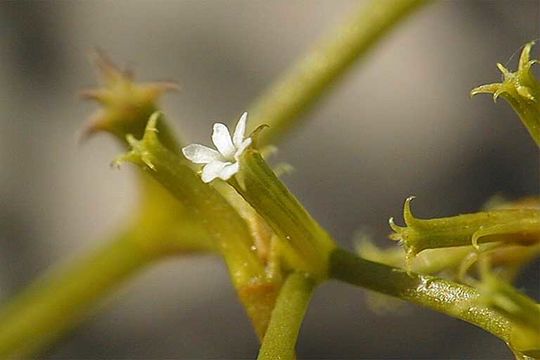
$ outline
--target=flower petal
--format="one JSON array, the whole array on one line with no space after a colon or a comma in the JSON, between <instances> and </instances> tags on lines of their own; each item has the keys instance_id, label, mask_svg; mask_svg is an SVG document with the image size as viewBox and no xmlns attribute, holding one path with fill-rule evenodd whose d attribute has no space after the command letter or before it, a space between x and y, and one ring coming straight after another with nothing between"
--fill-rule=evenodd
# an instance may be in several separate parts
<instances>
[{"instance_id":1,"label":"flower petal","mask_svg":"<svg viewBox=\"0 0 540 360\"><path fill-rule=\"evenodd\" d=\"M235 160L237 160L238 161L240 157L247 147L252 144L252 139L250 138L244 139L241 143L237 148L236 152L234 156Z\"/></svg>"},{"instance_id":2,"label":"flower petal","mask_svg":"<svg viewBox=\"0 0 540 360\"><path fill-rule=\"evenodd\" d=\"M231 158L234 156L235 150L229 131L225 125L220 123L215 123L213 129L212 140L216 147L222 155L226 158Z\"/></svg>"},{"instance_id":3,"label":"flower petal","mask_svg":"<svg viewBox=\"0 0 540 360\"><path fill-rule=\"evenodd\" d=\"M192 144L182 148L182 152L187 159L194 163L199 164L206 164L216 160L219 160L221 157L220 153L215 150L200 144Z\"/></svg>"},{"instance_id":4,"label":"flower petal","mask_svg":"<svg viewBox=\"0 0 540 360\"><path fill-rule=\"evenodd\" d=\"M246 126L248 114L247 112L244 112L240 118L236 126L233 136L233 143L238 149L241 145L245 135Z\"/></svg>"},{"instance_id":5,"label":"flower petal","mask_svg":"<svg viewBox=\"0 0 540 360\"><path fill-rule=\"evenodd\" d=\"M208 183L215 179L215 178L220 177L221 173L225 167L231 163L227 162L217 161L213 161L204 166L203 169L201 178L204 183Z\"/></svg>"},{"instance_id":6,"label":"flower petal","mask_svg":"<svg viewBox=\"0 0 540 360\"><path fill-rule=\"evenodd\" d=\"M227 164L220 172L218 176L223 180L227 180L237 173L239 169L239 164L240 163L237 162L233 163L227 163Z\"/></svg>"}]
</instances>

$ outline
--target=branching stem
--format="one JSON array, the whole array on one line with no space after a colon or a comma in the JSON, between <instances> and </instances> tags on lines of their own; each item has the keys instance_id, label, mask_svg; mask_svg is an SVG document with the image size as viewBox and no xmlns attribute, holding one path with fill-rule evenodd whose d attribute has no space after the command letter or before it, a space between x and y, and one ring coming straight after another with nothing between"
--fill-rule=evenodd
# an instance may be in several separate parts
<instances>
[{"instance_id":1,"label":"branching stem","mask_svg":"<svg viewBox=\"0 0 540 360\"><path fill-rule=\"evenodd\" d=\"M74 326L91 311L100 300L132 275L156 259L171 253L144 246L162 237L141 230L138 224L131 229L95 252L80 258L46 277L36 281L0 310L0 357L27 357L42 350ZM389 30L414 9L428 1L422 0L375 0L367 7L362 9L347 23L320 45L266 92L250 109L254 123L271 125L271 129L264 134L264 142L272 140L289 128L297 117L312 107L361 55L366 53ZM276 315L270 326L272 334L285 325L290 333L282 349L271 341L276 335L266 337L261 356L274 349L278 351L294 348L294 341L313 286L303 275L295 274L289 278L287 291L283 292L275 311ZM184 242L193 245L199 250L213 250L204 239L194 239ZM131 120L120 116L117 136L123 139L126 131L124 127ZM152 105L148 112L134 114L146 120L146 114L154 111ZM145 123L137 123L138 128L141 132ZM171 245L170 239L166 239L165 248ZM141 110L141 106L128 108ZM295 302L287 301L289 295ZM147 241L139 242L145 236Z\"/></svg>"}]
</instances>

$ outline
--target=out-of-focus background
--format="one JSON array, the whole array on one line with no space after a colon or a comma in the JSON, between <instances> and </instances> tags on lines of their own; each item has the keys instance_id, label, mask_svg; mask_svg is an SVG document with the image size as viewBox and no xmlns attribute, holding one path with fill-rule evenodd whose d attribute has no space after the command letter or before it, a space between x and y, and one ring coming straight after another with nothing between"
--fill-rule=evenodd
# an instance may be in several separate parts
<instances>
[{"instance_id":1,"label":"out-of-focus background","mask_svg":"<svg viewBox=\"0 0 540 360\"><path fill-rule=\"evenodd\" d=\"M311 44L355 8L358 1L171 1L17 1L0 3L0 272L0 298L3 302L49 267L99 245L120 226L136 202L134 182L128 165L117 171L108 166L120 150L108 135L100 135L79 147L76 133L96 106L76 100L79 89L96 83L87 53L96 46L106 50L113 59L136 70L138 80L176 79L182 91L166 97L162 107L187 139L208 144L212 122L236 118L273 79L310 48ZM283 179L311 212L344 246L351 247L357 230L367 231L382 244L389 244L387 218L400 215L404 198L415 194L414 212L422 218L477 211L495 193L511 199L539 193L539 162L537 148L506 102L493 103L490 96L468 97L472 87L500 79L495 62L515 64L521 45L540 36L540 0L503 1L452 1L435 2L403 23L361 62L279 147L278 161L288 161L297 170ZM49 358L253 358L259 345L231 287L223 264L216 257L198 257L170 260L148 270L110 297L102 310L47 353ZM330 282L317 291L301 332L297 353L302 358L463 358L490 359L511 357L502 342L465 323L407 304L396 312L377 314L368 308L364 290ZM533 265L520 277L519 284L531 295L539 298L539 265Z\"/></svg>"}]
</instances>

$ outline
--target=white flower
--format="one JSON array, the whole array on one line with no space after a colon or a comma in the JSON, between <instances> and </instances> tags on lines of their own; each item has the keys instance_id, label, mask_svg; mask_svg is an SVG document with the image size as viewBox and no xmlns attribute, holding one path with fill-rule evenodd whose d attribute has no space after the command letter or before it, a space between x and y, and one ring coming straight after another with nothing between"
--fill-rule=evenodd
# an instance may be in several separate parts
<instances>
[{"instance_id":1,"label":"white flower","mask_svg":"<svg viewBox=\"0 0 540 360\"><path fill-rule=\"evenodd\" d=\"M244 111L237 124L232 139L228 129L223 123L216 123L213 127L212 140L218 151L211 148L198 144L192 144L187 146L182 149L184 156L192 162L196 164L207 164L203 167L202 174L202 178L203 182L208 183L217 178L227 180L239 171L239 161L240 157L245 150L252 142L251 138L244 138L248 113Z\"/></svg>"}]
</instances>

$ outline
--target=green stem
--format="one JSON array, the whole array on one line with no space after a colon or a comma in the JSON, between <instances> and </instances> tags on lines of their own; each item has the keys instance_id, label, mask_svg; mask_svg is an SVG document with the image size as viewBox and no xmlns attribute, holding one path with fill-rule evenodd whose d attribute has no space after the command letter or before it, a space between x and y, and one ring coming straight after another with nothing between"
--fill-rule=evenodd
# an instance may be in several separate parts
<instances>
[{"instance_id":1,"label":"green stem","mask_svg":"<svg viewBox=\"0 0 540 360\"><path fill-rule=\"evenodd\" d=\"M36 282L3 307L0 317L0 358L26 358L50 344L81 321L94 306L97 301L118 287L121 283L155 259L156 253L148 250L148 248L133 240L133 234L127 233L96 251L61 268Z\"/></svg>"},{"instance_id":2,"label":"green stem","mask_svg":"<svg viewBox=\"0 0 540 360\"><path fill-rule=\"evenodd\" d=\"M262 124L270 124L270 129L262 134L261 141L265 143L273 141L299 120L300 115L310 110L313 106L352 66L358 59L364 55L377 44L379 39L386 34L415 9L428 2L427 0L374 0L367 6L362 6L354 12L350 19L333 31L299 62L287 72L264 93L255 102L248 110L252 120L252 129Z\"/></svg>"},{"instance_id":3,"label":"green stem","mask_svg":"<svg viewBox=\"0 0 540 360\"><path fill-rule=\"evenodd\" d=\"M158 184L148 176L140 174L142 198L138 213L128 227L96 250L56 269L51 273L35 281L0 309L0 358L14 358L29 357L42 351L83 320L90 313L96 310L101 300L148 265L166 256L181 253L216 252L215 245L201 226L190 219L185 208Z\"/></svg>"},{"instance_id":4,"label":"green stem","mask_svg":"<svg viewBox=\"0 0 540 360\"><path fill-rule=\"evenodd\" d=\"M476 289L432 276L408 273L402 269L392 267L363 259L342 249L336 249L331 256L330 263L330 276L336 279L408 301L465 321L480 327L498 337L507 343L511 343L512 338L513 324L510 320L494 310L480 304L478 300L480 295Z\"/></svg>"},{"instance_id":5,"label":"green stem","mask_svg":"<svg viewBox=\"0 0 540 360\"><path fill-rule=\"evenodd\" d=\"M302 322L312 294L315 288L316 283L304 273L294 273L289 275L284 284L277 299L268 328L258 355L258 360L290 359L294 359L296 342Z\"/></svg>"}]
</instances>

